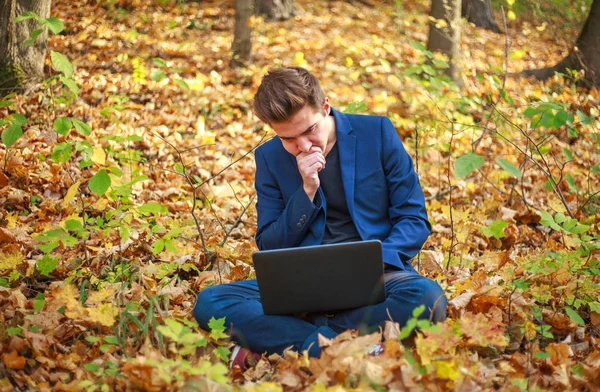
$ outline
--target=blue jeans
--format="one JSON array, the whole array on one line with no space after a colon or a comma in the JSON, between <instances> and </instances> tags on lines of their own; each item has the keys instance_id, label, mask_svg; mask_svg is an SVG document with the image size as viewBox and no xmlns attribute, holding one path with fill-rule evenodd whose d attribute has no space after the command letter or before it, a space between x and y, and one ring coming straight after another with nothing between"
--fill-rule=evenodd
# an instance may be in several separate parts
<instances>
[{"instance_id":1,"label":"blue jeans","mask_svg":"<svg viewBox=\"0 0 600 392\"><path fill-rule=\"evenodd\" d=\"M447 300L441 287L435 282L412 271L397 270L385 273L386 300L379 304L341 311L309 314L301 317L264 314L256 280L249 280L209 287L199 293L193 312L195 318L203 329L209 330L208 323L211 318L226 318L226 326L230 327L231 337L241 345L259 353L281 353L290 346L297 351L308 350L310 356L318 356L321 350L318 344L318 333L330 339L348 329L359 329L362 333L374 331L384 326L385 321L391 319L403 326L411 316L414 309L423 304L427 308L419 318L427 319L431 318L434 322L443 321L446 316Z\"/></svg>"}]
</instances>

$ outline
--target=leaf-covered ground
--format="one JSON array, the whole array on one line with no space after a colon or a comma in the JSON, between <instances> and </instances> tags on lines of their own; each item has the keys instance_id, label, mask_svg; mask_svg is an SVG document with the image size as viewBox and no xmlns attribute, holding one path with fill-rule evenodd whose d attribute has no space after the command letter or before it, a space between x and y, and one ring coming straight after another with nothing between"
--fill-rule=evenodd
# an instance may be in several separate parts
<instances>
[{"instance_id":1,"label":"leaf-covered ground","mask_svg":"<svg viewBox=\"0 0 600 392\"><path fill-rule=\"evenodd\" d=\"M360 2L298 1L302 12L292 20L274 23L253 18L253 59L246 69L228 69L233 27L233 2L213 1L178 3L145 0L54 2L52 13L66 25L62 34L49 37L49 49L65 56L73 65L75 86L63 81L69 76L54 54L47 57L48 82L1 102L0 115L5 121L4 132L16 123L25 133L8 149L2 144L0 182L0 390L258 390L493 390L597 390L600 383L600 323L598 238L600 151L599 91L579 89L571 80L558 77L543 83L506 74L553 64L563 56L578 29L566 30L555 17L545 25L522 14L509 21L506 37L465 25L462 44L465 85L461 92L441 76L442 59L430 63L422 45L427 41L427 1L402 5L379 1L371 8ZM226 367L230 344L224 323L214 320L212 331L201 331L190 316L196 293L209 285L254 277L251 261L256 220L252 149L273 135L251 114L251 100L264 71L276 65L302 65L317 75L335 108L390 116L415 162L425 194L433 232L414 266L447 289L450 319L434 328L425 324L411 343L397 340L407 329L390 322L382 332L360 337L350 331L329 342L318 360L293 352L266 357L244 374ZM376 357L366 352L384 337L384 352Z\"/></svg>"}]
</instances>

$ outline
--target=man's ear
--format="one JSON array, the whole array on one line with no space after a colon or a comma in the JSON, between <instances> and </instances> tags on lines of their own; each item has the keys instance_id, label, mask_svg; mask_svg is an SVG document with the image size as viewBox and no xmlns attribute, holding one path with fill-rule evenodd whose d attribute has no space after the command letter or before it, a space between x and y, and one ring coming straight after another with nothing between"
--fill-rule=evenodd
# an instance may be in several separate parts
<instances>
[{"instance_id":1,"label":"man's ear","mask_svg":"<svg viewBox=\"0 0 600 392\"><path fill-rule=\"evenodd\" d=\"M327 96L324 101L323 107L327 116L328 115L330 114L331 107L329 103Z\"/></svg>"}]
</instances>

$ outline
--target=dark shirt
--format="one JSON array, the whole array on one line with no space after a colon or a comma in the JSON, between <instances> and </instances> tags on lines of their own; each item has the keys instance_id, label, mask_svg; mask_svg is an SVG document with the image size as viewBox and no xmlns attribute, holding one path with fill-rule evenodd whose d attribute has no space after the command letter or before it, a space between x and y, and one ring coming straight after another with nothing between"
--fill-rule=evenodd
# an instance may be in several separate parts
<instances>
[{"instance_id":1,"label":"dark shirt","mask_svg":"<svg viewBox=\"0 0 600 392\"><path fill-rule=\"evenodd\" d=\"M343 186L339 158L338 144L336 143L326 157L326 165L325 169L319 172L320 185L325 196L327 209L325 231L322 244L328 244L346 242L360 241L361 238L355 226L348 209Z\"/></svg>"}]
</instances>

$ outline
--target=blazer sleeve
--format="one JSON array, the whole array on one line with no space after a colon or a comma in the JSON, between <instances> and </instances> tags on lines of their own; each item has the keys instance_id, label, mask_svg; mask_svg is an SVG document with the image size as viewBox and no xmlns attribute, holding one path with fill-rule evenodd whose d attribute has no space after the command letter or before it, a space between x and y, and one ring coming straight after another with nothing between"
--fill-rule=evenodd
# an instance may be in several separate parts
<instances>
[{"instance_id":1,"label":"blazer sleeve","mask_svg":"<svg viewBox=\"0 0 600 392\"><path fill-rule=\"evenodd\" d=\"M431 226L428 220L424 197L417 174L414 170L412 159L405 150L399 137L389 118L384 117L382 121L382 158L390 199L389 216L392 226L390 234L382 241L384 262L411 269L410 259L418 253L431 232Z\"/></svg>"},{"instance_id":2,"label":"blazer sleeve","mask_svg":"<svg viewBox=\"0 0 600 392\"><path fill-rule=\"evenodd\" d=\"M318 192L313 203L307 196L301 184L297 190L285 201L281 190L275 177L269 168L263 152L259 149L255 151L256 167L255 187L257 194L257 215L258 225L255 238L259 249L263 250L295 247L299 245L309 230L312 223L322 208L321 196Z\"/></svg>"}]
</instances>

